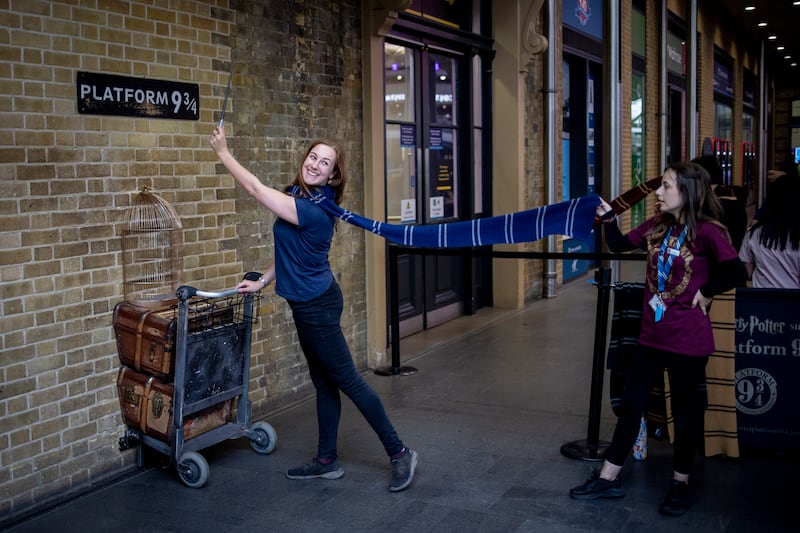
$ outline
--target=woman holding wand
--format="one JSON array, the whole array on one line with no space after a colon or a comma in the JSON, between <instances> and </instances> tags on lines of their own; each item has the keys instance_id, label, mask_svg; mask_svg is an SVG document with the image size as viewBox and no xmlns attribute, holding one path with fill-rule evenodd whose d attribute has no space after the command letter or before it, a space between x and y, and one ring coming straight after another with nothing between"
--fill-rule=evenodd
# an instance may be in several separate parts
<instances>
[{"instance_id":1,"label":"woman holding wand","mask_svg":"<svg viewBox=\"0 0 800 533\"><path fill-rule=\"evenodd\" d=\"M287 471L288 479L341 478L344 474L337 452L338 430L341 412L340 391L350 398L378 436L390 460L392 472L388 490L394 492L406 489L412 482L418 460L417 453L405 447L387 416L381 400L357 371L340 325L343 303L342 294L330 268L328 254L334 233L334 219L308 198L313 194L322 194L339 204L342 199L347 176L343 149L334 142L323 140L313 141L306 151L299 169L291 185L283 192L264 185L258 178L240 164L229 152L223 127L217 126L211 136L210 143L221 162L239 184L264 207L277 216L274 226L275 261L258 281L243 280L237 287L241 292L257 292L274 281L276 293L285 299L291 308L300 344L308 364L310 376L316 390L316 405L319 436L317 454L309 464Z\"/></svg>"}]
</instances>

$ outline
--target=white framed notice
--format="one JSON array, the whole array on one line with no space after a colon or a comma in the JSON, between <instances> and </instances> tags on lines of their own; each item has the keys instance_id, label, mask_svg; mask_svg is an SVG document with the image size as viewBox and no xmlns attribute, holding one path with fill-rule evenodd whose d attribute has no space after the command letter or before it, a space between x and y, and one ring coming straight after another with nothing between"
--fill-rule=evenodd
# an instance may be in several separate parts
<instances>
[{"instance_id":1,"label":"white framed notice","mask_svg":"<svg viewBox=\"0 0 800 533\"><path fill-rule=\"evenodd\" d=\"M429 206L430 218L433 219L444 218L444 197L440 196L435 197L430 197L429 202Z\"/></svg>"},{"instance_id":2,"label":"white framed notice","mask_svg":"<svg viewBox=\"0 0 800 533\"><path fill-rule=\"evenodd\" d=\"M412 222L416 222L416 203L415 199L402 199L401 202L401 222L404 223Z\"/></svg>"}]
</instances>

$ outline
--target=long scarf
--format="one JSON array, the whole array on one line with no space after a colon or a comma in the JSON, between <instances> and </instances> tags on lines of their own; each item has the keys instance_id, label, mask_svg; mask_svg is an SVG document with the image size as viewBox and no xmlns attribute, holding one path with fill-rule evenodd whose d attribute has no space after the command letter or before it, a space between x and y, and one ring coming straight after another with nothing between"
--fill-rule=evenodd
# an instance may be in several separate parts
<instances>
[{"instance_id":1,"label":"long scarf","mask_svg":"<svg viewBox=\"0 0 800 533\"><path fill-rule=\"evenodd\" d=\"M333 190L326 186L313 193L308 198L330 215L401 245L428 248L447 248L470 247L498 244L509 244L536 241L546 236L559 234L577 239L585 243L594 243L592 230L596 206L600 204L598 195L590 195L551 205L514 213L486 218L456 222L426 225L402 225L385 223L369 219L338 206L333 200ZM293 186L286 191L293 196L300 196L299 187Z\"/></svg>"},{"instance_id":2,"label":"long scarf","mask_svg":"<svg viewBox=\"0 0 800 533\"><path fill-rule=\"evenodd\" d=\"M662 179L662 175L654 178L649 179L645 182L625 192L611 201L610 203L612 215L619 215L626 211L635 204L642 200L650 193L660 187ZM599 218L595 217L595 225L603 221Z\"/></svg>"}]
</instances>

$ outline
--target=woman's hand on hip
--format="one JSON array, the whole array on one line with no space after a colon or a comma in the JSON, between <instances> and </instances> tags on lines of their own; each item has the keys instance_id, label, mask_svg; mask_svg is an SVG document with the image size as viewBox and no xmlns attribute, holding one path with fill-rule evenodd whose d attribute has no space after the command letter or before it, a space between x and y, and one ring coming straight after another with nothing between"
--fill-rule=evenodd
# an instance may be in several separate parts
<instances>
[{"instance_id":1,"label":"woman's hand on hip","mask_svg":"<svg viewBox=\"0 0 800 533\"><path fill-rule=\"evenodd\" d=\"M712 301L712 298L708 298L703 295L699 289L695 295L692 302L692 308L699 307L701 310L704 316L708 316L708 309Z\"/></svg>"}]
</instances>

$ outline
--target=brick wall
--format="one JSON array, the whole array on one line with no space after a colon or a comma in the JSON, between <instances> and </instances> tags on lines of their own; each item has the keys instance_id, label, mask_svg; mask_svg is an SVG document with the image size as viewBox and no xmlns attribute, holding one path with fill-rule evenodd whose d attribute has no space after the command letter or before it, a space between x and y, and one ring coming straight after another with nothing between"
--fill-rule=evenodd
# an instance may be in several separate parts
<instances>
[{"instance_id":1,"label":"brick wall","mask_svg":"<svg viewBox=\"0 0 800 533\"><path fill-rule=\"evenodd\" d=\"M232 286L246 270L262 270L271 262L271 218L240 191L216 161L207 139L218 117L232 60L237 67L225 121L233 153L267 183L282 184L290 181L306 142L316 136L333 137L347 147L350 178L345 205L357 211L362 203L360 10L358 2L183 0L163 8L155 1L56 1L14 0L0 4L0 267L0 350L0 524L126 471L134 465L133 451L119 452L116 442L123 432L115 383L119 365L111 322L112 307L122 299L121 230L124 213L144 185L175 206L184 228L184 282L213 290ZM200 110L199 121L83 115L76 111L76 74L81 71L199 84ZM264 295L252 343L251 397L256 418L308 395L311 390L286 305L269 290ZM346 296L343 326L359 365L366 366L363 236L341 224L330 259Z\"/></svg>"}]
</instances>

